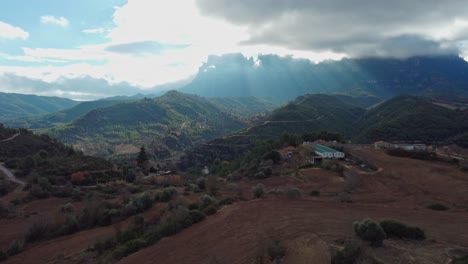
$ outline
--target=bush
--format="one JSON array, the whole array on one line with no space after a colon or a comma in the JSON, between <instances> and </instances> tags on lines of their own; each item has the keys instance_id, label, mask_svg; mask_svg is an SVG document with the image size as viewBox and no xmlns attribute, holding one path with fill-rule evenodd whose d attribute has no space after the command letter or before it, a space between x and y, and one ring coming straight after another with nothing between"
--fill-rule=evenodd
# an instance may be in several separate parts
<instances>
[{"instance_id":1,"label":"bush","mask_svg":"<svg viewBox=\"0 0 468 264\"><path fill-rule=\"evenodd\" d=\"M120 246L114 251L113 255L115 259L120 259L133 253L147 246L147 241L138 238L138 239L131 240L126 242L125 244Z\"/></svg>"},{"instance_id":2,"label":"bush","mask_svg":"<svg viewBox=\"0 0 468 264\"><path fill-rule=\"evenodd\" d=\"M205 184L206 180L204 177L200 177L202 178L198 178L196 181L196 183L199 189L204 190L206 186Z\"/></svg>"},{"instance_id":3,"label":"bush","mask_svg":"<svg viewBox=\"0 0 468 264\"><path fill-rule=\"evenodd\" d=\"M0 250L0 261L3 261L7 259L8 257L8 256L4 251Z\"/></svg>"},{"instance_id":4,"label":"bush","mask_svg":"<svg viewBox=\"0 0 468 264\"><path fill-rule=\"evenodd\" d=\"M356 235L362 239L370 242L372 246L376 247L380 247L383 245L383 241L386 237L386 234L382 227L371 219L367 219L362 221L361 222L357 221L353 223L353 228Z\"/></svg>"},{"instance_id":5,"label":"bush","mask_svg":"<svg viewBox=\"0 0 468 264\"><path fill-rule=\"evenodd\" d=\"M42 221L36 221L29 225L25 235L25 241L28 242L33 242L41 240L45 238L49 235L50 229L49 225L46 223Z\"/></svg>"},{"instance_id":6,"label":"bush","mask_svg":"<svg viewBox=\"0 0 468 264\"><path fill-rule=\"evenodd\" d=\"M264 185L260 183L258 183L252 190L252 191L254 198L260 198L264 196L265 194L265 192Z\"/></svg>"},{"instance_id":7,"label":"bush","mask_svg":"<svg viewBox=\"0 0 468 264\"><path fill-rule=\"evenodd\" d=\"M163 189L163 190L156 193L155 197L155 201L164 202L168 202L177 194L177 190L174 187L170 186L172 187L167 187Z\"/></svg>"},{"instance_id":8,"label":"bush","mask_svg":"<svg viewBox=\"0 0 468 264\"><path fill-rule=\"evenodd\" d=\"M448 207L442 204L436 203L434 203L429 205L426 207L432 210L441 211L445 211L449 209Z\"/></svg>"},{"instance_id":9,"label":"bush","mask_svg":"<svg viewBox=\"0 0 468 264\"><path fill-rule=\"evenodd\" d=\"M197 203L192 203L188 205L188 209L191 210L198 210L199 208L199 204Z\"/></svg>"},{"instance_id":10,"label":"bush","mask_svg":"<svg viewBox=\"0 0 468 264\"><path fill-rule=\"evenodd\" d=\"M22 243L17 240L13 240L9 245L7 251L8 256L12 256L17 254L21 252L23 248L23 243Z\"/></svg>"},{"instance_id":11,"label":"bush","mask_svg":"<svg viewBox=\"0 0 468 264\"><path fill-rule=\"evenodd\" d=\"M345 243L345 247L341 250L336 252L332 257L331 263L334 264L354 264L359 257L361 253L361 245L356 241L352 240Z\"/></svg>"},{"instance_id":12,"label":"bush","mask_svg":"<svg viewBox=\"0 0 468 264\"><path fill-rule=\"evenodd\" d=\"M217 209L215 205L211 205L207 207L202 211L207 215L212 215L216 213L217 211Z\"/></svg>"},{"instance_id":13,"label":"bush","mask_svg":"<svg viewBox=\"0 0 468 264\"><path fill-rule=\"evenodd\" d=\"M101 240L97 240L93 246L93 249L98 252L99 255L103 253L105 251L115 247L117 244L116 240L114 238L110 238L103 241Z\"/></svg>"},{"instance_id":14,"label":"bush","mask_svg":"<svg viewBox=\"0 0 468 264\"><path fill-rule=\"evenodd\" d=\"M231 204L235 201L230 197L226 197L224 198L218 202L218 205L221 206Z\"/></svg>"},{"instance_id":15,"label":"bush","mask_svg":"<svg viewBox=\"0 0 468 264\"><path fill-rule=\"evenodd\" d=\"M200 197L200 209L203 209L215 203L216 200L212 197L208 195L205 194Z\"/></svg>"},{"instance_id":16,"label":"bush","mask_svg":"<svg viewBox=\"0 0 468 264\"><path fill-rule=\"evenodd\" d=\"M310 192L310 195L313 196L320 196L320 191L316 190L314 190Z\"/></svg>"},{"instance_id":17,"label":"bush","mask_svg":"<svg viewBox=\"0 0 468 264\"><path fill-rule=\"evenodd\" d=\"M424 231L417 227L408 226L402 223L395 220L384 220L380 222L380 225L388 236L391 237L396 237L401 239L424 240L426 237Z\"/></svg>"},{"instance_id":18,"label":"bush","mask_svg":"<svg viewBox=\"0 0 468 264\"><path fill-rule=\"evenodd\" d=\"M198 210L190 210L189 213L193 223L197 223L201 221L205 218L205 214L202 212Z\"/></svg>"},{"instance_id":19,"label":"bush","mask_svg":"<svg viewBox=\"0 0 468 264\"><path fill-rule=\"evenodd\" d=\"M60 208L60 210L61 212L66 213L71 213L75 211L75 208L73 204L69 203L68 203L64 205Z\"/></svg>"},{"instance_id":20,"label":"bush","mask_svg":"<svg viewBox=\"0 0 468 264\"><path fill-rule=\"evenodd\" d=\"M73 215L67 215L66 220L60 231L60 234L71 234L77 232L79 229L79 224L77 218Z\"/></svg>"},{"instance_id":21,"label":"bush","mask_svg":"<svg viewBox=\"0 0 468 264\"><path fill-rule=\"evenodd\" d=\"M301 197L302 197L302 192L297 188L291 188L286 191L286 193L287 197L291 199L297 199Z\"/></svg>"}]
</instances>

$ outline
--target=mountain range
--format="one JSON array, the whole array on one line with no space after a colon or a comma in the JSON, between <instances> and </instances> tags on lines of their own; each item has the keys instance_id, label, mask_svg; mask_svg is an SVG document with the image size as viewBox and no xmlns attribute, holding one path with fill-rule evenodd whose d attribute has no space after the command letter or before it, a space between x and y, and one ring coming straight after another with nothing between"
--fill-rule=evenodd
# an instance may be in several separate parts
<instances>
[{"instance_id":1,"label":"mountain range","mask_svg":"<svg viewBox=\"0 0 468 264\"><path fill-rule=\"evenodd\" d=\"M429 96L440 98L468 97L468 63L463 59L457 56L437 56L413 57L405 59L377 58L344 59L337 61L325 61L316 64L306 59L295 59L291 57L282 57L275 55L260 55L257 59L245 57L241 54L228 54L220 56L210 56L207 61L199 69L198 73L191 83L181 88L180 91L196 94L207 97L248 96L264 97L282 103L308 93L325 93L329 94L340 93L359 96L373 96L385 99L404 94Z\"/></svg>"}]
</instances>

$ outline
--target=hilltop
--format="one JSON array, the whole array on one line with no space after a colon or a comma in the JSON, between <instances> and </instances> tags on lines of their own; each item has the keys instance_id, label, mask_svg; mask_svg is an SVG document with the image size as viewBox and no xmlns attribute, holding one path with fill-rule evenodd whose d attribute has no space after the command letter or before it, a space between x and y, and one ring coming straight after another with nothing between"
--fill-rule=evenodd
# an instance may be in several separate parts
<instances>
[{"instance_id":1,"label":"hilltop","mask_svg":"<svg viewBox=\"0 0 468 264\"><path fill-rule=\"evenodd\" d=\"M79 102L68 99L56 97L39 96L35 95L29 95L10 93L0 93L0 121L14 118L37 115L50 113L62 110L68 108L72 107L78 104Z\"/></svg>"},{"instance_id":2,"label":"hilltop","mask_svg":"<svg viewBox=\"0 0 468 264\"><path fill-rule=\"evenodd\" d=\"M127 148L138 150L141 145L145 145L150 155L160 158L169 157L172 153L183 150L197 142L213 138L244 128L245 124L232 115L225 113L207 100L198 96L185 94L174 91L170 91L160 97L116 104L111 106L94 110L69 124L59 126L50 130L50 135L68 144L72 144L88 153L101 156L118 155L122 144L126 144Z\"/></svg>"},{"instance_id":3,"label":"hilltop","mask_svg":"<svg viewBox=\"0 0 468 264\"><path fill-rule=\"evenodd\" d=\"M68 123L78 118L83 116L93 110L114 105L132 99L111 99L106 100L101 100L85 102L80 103L74 107L63 110L45 115L19 118L8 120L4 122L6 126L17 127L31 129L50 128L56 125Z\"/></svg>"}]
</instances>

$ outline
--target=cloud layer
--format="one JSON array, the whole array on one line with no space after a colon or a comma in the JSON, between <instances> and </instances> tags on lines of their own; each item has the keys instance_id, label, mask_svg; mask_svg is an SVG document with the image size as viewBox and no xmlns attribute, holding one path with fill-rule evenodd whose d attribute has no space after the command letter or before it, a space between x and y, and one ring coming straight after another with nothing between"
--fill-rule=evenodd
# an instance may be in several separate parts
<instances>
[{"instance_id":1,"label":"cloud layer","mask_svg":"<svg viewBox=\"0 0 468 264\"><path fill-rule=\"evenodd\" d=\"M0 41L3 37L3 39L21 39L25 40L29 38L29 33L24 30L20 28L1 21L0 22Z\"/></svg>"},{"instance_id":2,"label":"cloud layer","mask_svg":"<svg viewBox=\"0 0 468 264\"><path fill-rule=\"evenodd\" d=\"M440 1L436 0L418 1L397 0L393 1L375 0L358 0L354 1L338 0L323 1L319 0L297 0L293 1L273 0L258 0L254 1L244 0L231 1L227 0L196 0L202 14L226 20L233 24L248 27L249 37L241 42L246 45L259 44L285 47L294 50L332 51L350 56L380 56L405 57L416 55L458 53L459 42L464 41L468 36L468 21L466 17L468 10L468 2L460 0Z\"/></svg>"}]
</instances>

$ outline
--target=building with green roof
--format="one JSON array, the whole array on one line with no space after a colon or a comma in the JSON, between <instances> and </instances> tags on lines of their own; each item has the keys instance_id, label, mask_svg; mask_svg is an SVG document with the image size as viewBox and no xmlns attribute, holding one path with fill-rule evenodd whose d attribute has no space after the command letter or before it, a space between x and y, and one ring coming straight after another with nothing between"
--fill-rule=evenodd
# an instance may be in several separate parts
<instances>
[{"instance_id":1,"label":"building with green roof","mask_svg":"<svg viewBox=\"0 0 468 264\"><path fill-rule=\"evenodd\" d=\"M345 156L345 154L344 153L331 148L320 144L316 144L318 145L315 145L314 150L315 153L323 158L344 158Z\"/></svg>"}]
</instances>

